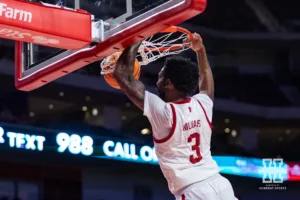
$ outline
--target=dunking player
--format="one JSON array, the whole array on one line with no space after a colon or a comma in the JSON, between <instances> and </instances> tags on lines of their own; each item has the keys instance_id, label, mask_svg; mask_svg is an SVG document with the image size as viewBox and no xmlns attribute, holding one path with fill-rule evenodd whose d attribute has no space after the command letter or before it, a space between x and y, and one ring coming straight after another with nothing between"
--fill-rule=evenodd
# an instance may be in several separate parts
<instances>
[{"instance_id":1,"label":"dunking player","mask_svg":"<svg viewBox=\"0 0 300 200\"><path fill-rule=\"evenodd\" d=\"M124 93L140 108L144 111L144 115L147 116L152 126L155 149L162 172L167 180L170 191L175 195L177 200L231 200L235 199L232 187L229 181L219 174L219 170L216 163L212 158L210 150L210 146L212 130L212 113L214 93L214 81L207 57L205 48L199 34L195 33L191 42L191 47L197 54L199 66L185 58L179 57L171 57L167 59L164 66L158 76L157 88L160 98L152 93L145 91L144 85L139 81L134 79L132 75L135 60L140 43L132 45L124 50L118 61L113 75L116 79ZM200 94L189 97L197 88L199 83Z\"/></svg>"}]
</instances>

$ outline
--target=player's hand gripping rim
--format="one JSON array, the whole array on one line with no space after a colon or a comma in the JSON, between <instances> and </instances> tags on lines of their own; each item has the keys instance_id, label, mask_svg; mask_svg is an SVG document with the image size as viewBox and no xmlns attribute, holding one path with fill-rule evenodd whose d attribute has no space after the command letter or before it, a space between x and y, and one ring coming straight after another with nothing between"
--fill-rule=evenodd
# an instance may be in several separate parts
<instances>
[{"instance_id":1,"label":"player's hand gripping rim","mask_svg":"<svg viewBox=\"0 0 300 200\"><path fill-rule=\"evenodd\" d=\"M182 42L187 45L193 49L195 51L199 51L204 48L203 41L201 37L198 33L193 33L193 39L191 42L189 38L186 39Z\"/></svg>"}]
</instances>

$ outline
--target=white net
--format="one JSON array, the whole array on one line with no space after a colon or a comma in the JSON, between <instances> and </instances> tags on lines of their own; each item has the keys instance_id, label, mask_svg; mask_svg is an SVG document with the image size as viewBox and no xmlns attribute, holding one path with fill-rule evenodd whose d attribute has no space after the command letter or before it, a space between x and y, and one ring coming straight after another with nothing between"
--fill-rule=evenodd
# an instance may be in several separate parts
<instances>
[{"instance_id":1,"label":"white net","mask_svg":"<svg viewBox=\"0 0 300 200\"><path fill-rule=\"evenodd\" d=\"M162 33L161 32L162 36L158 36L156 35L149 38L143 41L138 51L137 59L138 59L140 65L146 65L159 59L166 56L179 54L184 51L190 48L189 43L182 42L189 38L187 34L179 32L172 32L170 33ZM115 65L118 60L119 56L121 55L121 51L120 51L104 59L101 64L101 74L103 75L108 74L113 72Z\"/></svg>"}]
</instances>

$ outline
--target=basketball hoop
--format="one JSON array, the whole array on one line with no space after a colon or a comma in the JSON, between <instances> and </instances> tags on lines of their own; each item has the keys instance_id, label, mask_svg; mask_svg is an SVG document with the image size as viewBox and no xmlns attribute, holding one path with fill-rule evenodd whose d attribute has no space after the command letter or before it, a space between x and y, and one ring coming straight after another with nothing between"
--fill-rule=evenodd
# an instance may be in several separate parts
<instances>
[{"instance_id":1,"label":"basketball hoop","mask_svg":"<svg viewBox=\"0 0 300 200\"><path fill-rule=\"evenodd\" d=\"M184 51L190 48L189 43L184 43L185 40L191 41L193 37L191 32L183 28L175 26L172 26L154 35L147 39L143 41L138 51L137 59L138 59L140 65L146 65L159 59L166 56L179 54ZM103 75L108 74L113 72L115 65L118 60L120 53L118 52L104 59L101 64L101 74Z\"/></svg>"}]
</instances>

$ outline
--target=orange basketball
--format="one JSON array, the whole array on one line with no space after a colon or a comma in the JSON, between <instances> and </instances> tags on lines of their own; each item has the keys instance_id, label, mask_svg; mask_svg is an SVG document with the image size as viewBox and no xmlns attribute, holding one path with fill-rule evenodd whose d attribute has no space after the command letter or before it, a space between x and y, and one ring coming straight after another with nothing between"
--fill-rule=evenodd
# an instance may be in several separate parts
<instances>
[{"instance_id":1,"label":"orange basketball","mask_svg":"<svg viewBox=\"0 0 300 200\"><path fill-rule=\"evenodd\" d=\"M122 52L118 52L114 54L108 57L107 57L105 61L109 68L114 68L117 61ZM112 73L107 73L109 74L105 74L104 77L105 81L112 87L116 89L120 89L120 87L114 77ZM138 80L140 76L141 71L141 67L137 59L136 58L133 73L133 75L134 79Z\"/></svg>"}]
</instances>

